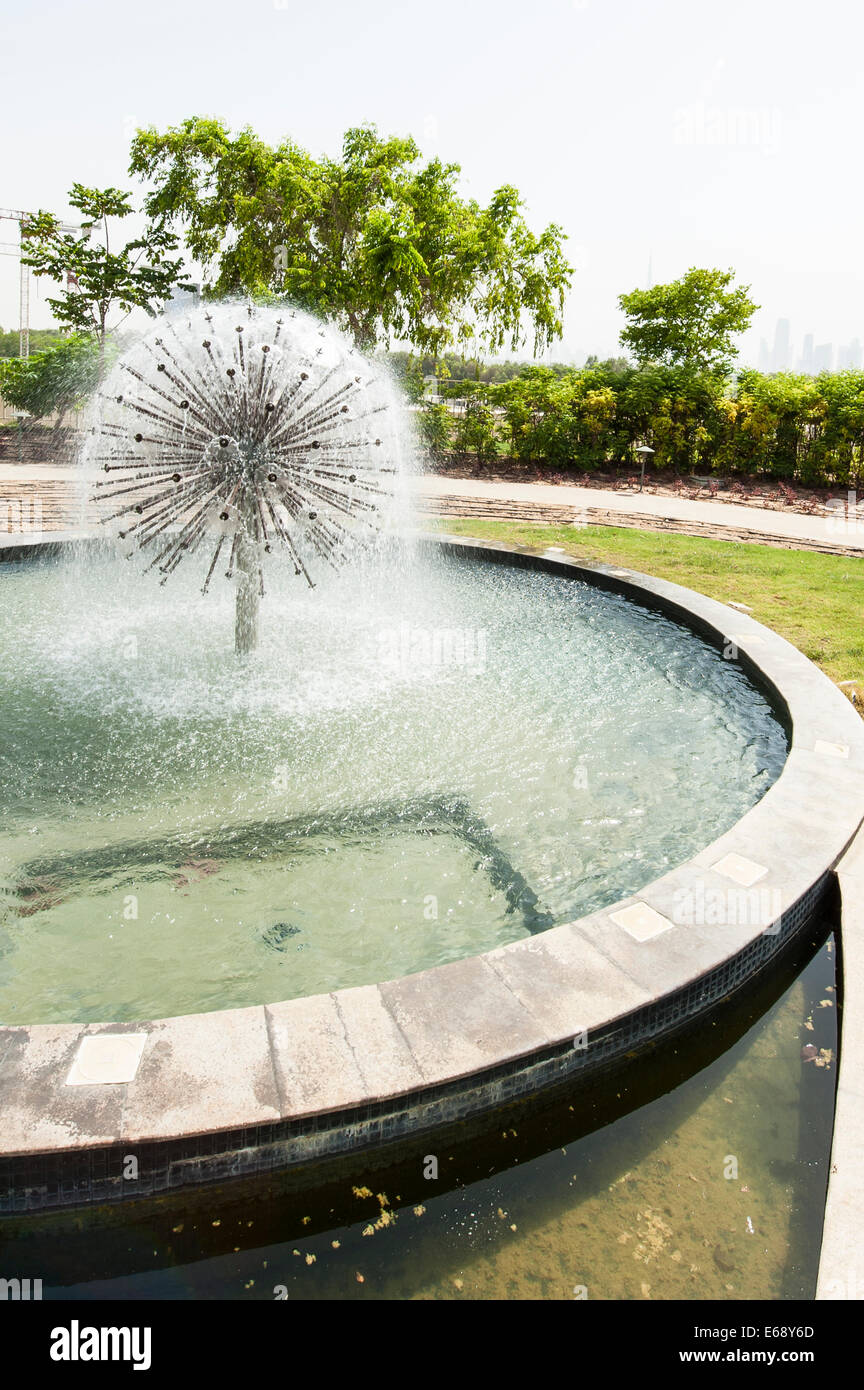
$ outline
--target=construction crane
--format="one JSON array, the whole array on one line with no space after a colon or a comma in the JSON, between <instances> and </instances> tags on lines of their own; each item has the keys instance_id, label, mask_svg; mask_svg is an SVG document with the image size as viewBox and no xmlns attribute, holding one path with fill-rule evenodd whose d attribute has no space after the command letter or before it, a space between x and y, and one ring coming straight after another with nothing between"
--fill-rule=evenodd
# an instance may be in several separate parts
<instances>
[{"instance_id":1,"label":"construction crane","mask_svg":"<svg viewBox=\"0 0 864 1390\"><path fill-rule=\"evenodd\" d=\"M17 255L19 260L19 354L23 359L29 356L30 315L29 311L30 291L30 269L24 262L24 243L23 224L35 215L19 210L0 208L0 220L16 221L19 226L19 243L0 243L0 254ZM58 230L66 232L79 232L83 229L77 224L57 223Z\"/></svg>"}]
</instances>

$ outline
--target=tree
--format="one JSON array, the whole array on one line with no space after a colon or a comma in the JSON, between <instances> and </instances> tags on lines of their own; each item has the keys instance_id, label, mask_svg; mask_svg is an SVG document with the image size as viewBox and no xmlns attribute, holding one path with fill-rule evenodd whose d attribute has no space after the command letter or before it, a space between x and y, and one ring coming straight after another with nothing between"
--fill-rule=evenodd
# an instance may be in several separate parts
<instances>
[{"instance_id":1,"label":"tree","mask_svg":"<svg viewBox=\"0 0 864 1390\"><path fill-rule=\"evenodd\" d=\"M618 303L629 320L620 337L621 344L633 350L640 364L656 363L702 371L727 372L736 354L733 338L746 330L757 307L748 297L749 287L731 288L735 272L691 268L684 277L668 284L620 295Z\"/></svg>"},{"instance_id":2,"label":"tree","mask_svg":"<svg viewBox=\"0 0 864 1390\"><path fill-rule=\"evenodd\" d=\"M599 368L606 373L611 373L621 375L629 371L631 367L629 360L623 356L618 356L604 359L600 359L596 354L587 356L584 366L586 370Z\"/></svg>"},{"instance_id":3,"label":"tree","mask_svg":"<svg viewBox=\"0 0 864 1390\"><path fill-rule=\"evenodd\" d=\"M453 417L444 403L426 401L422 404L418 413L418 421L421 437L432 458L439 459L443 458L452 442L453 432Z\"/></svg>"},{"instance_id":4,"label":"tree","mask_svg":"<svg viewBox=\"0 0 864 1390\"><path fill-rule=\"evenodd\" d=\"M182 259L170 260L168 254L177 249L178 239L162 222L150 222L142 236L126 243L120 250L112 251L108 219L122 220L134 212L130 194L114 188L98 190L75 183L69 195L70 204L84 214L80 235L62 231L56 217L42 210L21 224L22 237L28 242L28 254L21 259L40 276L45 276L66 287L59 296L47 300L61 326L96 337L103 365L106 335L123 321L108 322L114 309L123 310L123 319L137 307L153 317L175 288L192 289L191 284L182 276ZM102 240L94 240L92 235L98 224Z\"/></svg>"},{"instance_id":5,"label":"tree","mask_svg":"<svg viewBox=\"0 0 864 1390\"><path fill-rule=\"evenodd\" d=\"M388 363L403 383L415 372L423 378L434 375L451 380L478 380L490 383L508 381L520 376L525 369L534 363L516 360L485 362L477 358L446 352L437 357L427 354L415 354L398 350L392 350L381 353L382 360ZM559 374L568 370L564 364L552 364L551 369Z\"/></svg>"},{"instance_id":6,"label":"tree","mask_svg":"<svg viewBox=\"0 0 864 1390\"><path fill-rule=\"evenodd\" d=\"M81 336L66 338L60 345L24 358L10 358L0 361L0 394L8 404L37 418L58 412L58 428L69 409L83 403L97 386L100 372L100 354L94 339Z\"/></svg>"},{"instance_id":7,"label":"tree","mask_svg":"<svg viewBox=\"0 0 864 1390\"><path fill-rule=\"evenodd\" d=\"M486 207L458 195L459 166L435 159L421 165L418 147L411 138L381 138L373 125L348 130L339 159L316 159L289 140L272 149L247 128L235 136L216 120L190 119L164 132L138 131L132 146L130 171L152 182L144 205L151 217L184 227L187 249L212 277L206 291L215 297L237 293L282 297L344 327L364 351L398 338L436 356L449 346L474 342L495 353L507 342L516 348L532 333L535 353L562 335L561 313L572 270L563 256L564 231L553 224L537 235L525 224L520 197L511 185L497 189Z\"/></svg>"},{"instance_id":8,"label":"tree","mask_svg":"<svg viewBox=\"0 0 864 1390\"><path fill-rule=\"evenodd\" d=\"M790 373L764 374L753 369L746 369L739 373L736 385L735 408L729 431L733 444L733 466L743 471L766 473L779 478L792 478L799 475L802 460L806 457L807 439L814 417L824 414L818 408L820 395L815 378Z\"/></svg>"},{"instance_id":9,"label":"tree","mask_svg":"<svg viewBox=\"0 0 864 1390\"><path fill-rule=\"evenodd\" d=\"M453 427L453 443L457 451L464 453L473 452L479 462L493 462L498 456L496 420L490 404L484 399L485 391L481 386L481 391L472 391L467 397L460 413L455 416Z\"/></svg>"},{"instance_id":10,"label":"tree","mask_svg":"<svg viewBox=\"0 0 864 1390\"><path fill-rule=\"evenodd\" d=\"M62 340L62 336L58 330L50 329L31 329L29 331L30 350L35 352L59 345ZM5 331L0 328L0 358L10 358L19 356L20 346L20 334L18 329Z\"/></svg>"},{"instance_id":11,"label":"tree","mask_svg":"<svg viewBox=\"0 0 864 1390\"><path fill-rule=\"evenodd\" d=\"M532 365L524 368L519 377L492 387L491 392L496 405L502 410L512 452L517 457L526 461L540 459L557 464L572 454L573 422L569 410L571 390L576 374L568 378L562 377L549 366Z\"/></svg>"}]
</instances>

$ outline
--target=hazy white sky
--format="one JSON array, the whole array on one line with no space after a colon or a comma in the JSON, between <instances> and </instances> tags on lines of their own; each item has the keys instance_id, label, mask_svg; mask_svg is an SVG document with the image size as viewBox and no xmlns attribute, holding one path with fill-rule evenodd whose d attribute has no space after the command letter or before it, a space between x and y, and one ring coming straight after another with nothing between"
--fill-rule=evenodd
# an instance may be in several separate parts
<instances>
[{"instance_id":1,"label":"hazy white sky","mask_svg":"<svg viewBox=\"0 0 864 1390\"><path fill-rule=\"evenodd\" d=\"M655 283L679 276L691 265L733 267L761 306L744 351L751 358L780 315L790 318L794 343L811 331L818 341L864 339L864 189L860 159L864 20L853 0L723 0L440 0L424 5L398 0L146 0L0 0L0 83L4 96L0 206L68 213L66 194L73 181L134 187L126 172L130 137L138 125L166 126L193 114L217 115L235 127L248 124L272 142L288 133L315 153L338 152L344 128L370 120L386 133L412 133L425 151L461 163L466 191L483 200L503 181L520 188L533 226L556 220L568 232L570 257L579 267L566 311L564 355L617 350L617 294L646 283L650 252ZM0 256L0 325L18 325L17 265ZM46 285L33 281L32 325L47 326ZM0 241L15 239L15 224L1 222Z\"/></svg>"}]
</instances>

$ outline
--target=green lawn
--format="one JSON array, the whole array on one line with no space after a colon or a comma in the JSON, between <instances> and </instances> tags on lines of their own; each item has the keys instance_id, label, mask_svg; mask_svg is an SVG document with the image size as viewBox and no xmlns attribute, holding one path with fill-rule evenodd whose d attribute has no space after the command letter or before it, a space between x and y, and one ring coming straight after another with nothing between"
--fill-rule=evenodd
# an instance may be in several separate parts
<instances>
[{"instance_id":1,"label":"green lawn","mask_svg":"<svg viewBox=\"0 0 864 1390\"><path fill-rule=\"evenodd\" d=\"M430 526L451 533L543 548L552 545L560 546L569 554L615 564L677 582L723 602L736 601L751 606L754 618L774 629L803 652L837 682L857 681L864 692L864 559L736 542L728 542L620 528L535 525L480 519L443 518L430 521Z\"/></svg>"}]
</instances>

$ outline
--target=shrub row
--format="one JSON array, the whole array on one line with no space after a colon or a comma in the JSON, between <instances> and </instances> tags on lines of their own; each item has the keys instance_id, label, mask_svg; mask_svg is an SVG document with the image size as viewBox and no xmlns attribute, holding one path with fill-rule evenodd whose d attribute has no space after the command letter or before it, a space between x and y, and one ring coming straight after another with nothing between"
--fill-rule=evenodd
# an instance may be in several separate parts
<instances>
[{"instance_id":1,"label":"shrub row","mask_svg":"<svg viewBox=\"0 0 864 1390\"><path fill-rule=\"evenodd\" d=\"M525 461L583 472L610 466L633 467L635 446L642 443L654 449L653 466L683 473L761 474L810 486L857 486L864 474L864 372L847 371L811 377L784 373L768 375L746 368L733 377L658 366L619 369L600 366L566 371L527 365L518 378L500 383L459 381L441 387L442 395L463 398L465 404L456 411L444 404L422 402L419 422L427 446L434 455L466 454L486 463L503 454Z\"/></svg>"}]
</instances>

